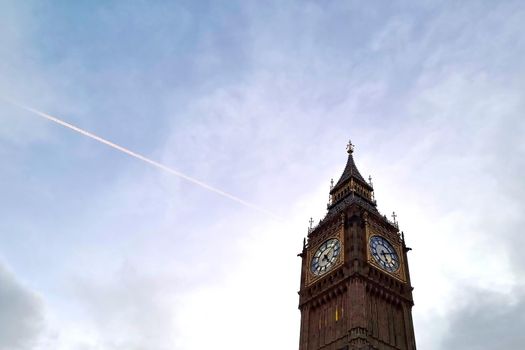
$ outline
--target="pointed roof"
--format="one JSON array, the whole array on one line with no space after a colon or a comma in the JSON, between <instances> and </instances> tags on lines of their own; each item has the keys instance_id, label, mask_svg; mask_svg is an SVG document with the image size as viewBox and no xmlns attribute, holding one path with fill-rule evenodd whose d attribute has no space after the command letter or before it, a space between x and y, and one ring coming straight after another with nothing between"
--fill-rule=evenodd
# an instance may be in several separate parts
<instances>
[{"instance_id":1,"label":"pointed roof","mask_svg":"<svg viewBox=\"0 0 525 350\"><path fill-rule=\"evenodd\" d=\"M357 168L354 161L353 156L354 145L350 141L347 146L348 158L347 163L343 172L340 178L335 185L331 190L330 193L332 193L336 191L346 183L348 182L350 178L354 178L367 188L373 190L372 188L364 179Z\"/></svg>"}]
</instances>

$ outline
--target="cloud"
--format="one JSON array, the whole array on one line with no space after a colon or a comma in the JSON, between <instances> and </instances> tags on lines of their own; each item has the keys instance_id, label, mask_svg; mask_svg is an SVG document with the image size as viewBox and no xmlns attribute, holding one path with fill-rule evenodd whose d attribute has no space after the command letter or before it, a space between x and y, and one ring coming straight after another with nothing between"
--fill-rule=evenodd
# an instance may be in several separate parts
<instances>
[{"instance_id":1,"label":"cloud","mask_svg":"<svg viewBox=\"0 0 525 350\"><path fill-rule=\"evenodd\" d=\"M49 338L49 344L43 349L78 349L135 350L144 349L167 350L173 349L173 311L171 305L175 294L168 280L165 275L155 276L149 275L128 264L122 266L119 271L110 272L104 276L98 275L96 279L86 276L72 278L67 302L61 304L62 312L67 309L70 310L54 319L53 330L47 333L56 335Z\"/></svg>"},{"instance_id":2,"label":"cloud","mask_svg":"<svg viewBox=\"0 0 525 350\"><path fill-rule=\"evenodd\" d=\"M0 350L20 350L31 349L43 329L43 313L42 302L36 295L21 284L11 272L7 271L5 267L0 264Z\"/></svg>"},{"instance_id":3,"label":"cloud","mask_svg":"<svg viewBox=\"0 0 525 350\"><path fill-rule=\"evenodd\" d=\"M442 340L441 349L484 350L515 349L521 349L525 341L525 335L523 331L525 324L525 296L522 287L510 296L505 294L488 291L482 289L466 288L463 292L454 311L449 314L449 327Z\"/></svg>"},{"instance_id":4,"label":"cloud","mask_svg":"<svg viewBox=\"0 0 525 350\"><path fill-rule=\"evenodd\" d=\"M17 242L32 242L38 270L23 277L39 279L45 290L52 286L59 297L48 301L56 318L47 349L199 349L206 341L210 347L233 342L240 347L265 333L279 336L292 347L297 344L298 315L296 290L299 271L296 255L308 217L323 215L330 177L337 177L344 166L347 137L355 138L357 163L364 175L373 172L380 207L386 214L396 209L413 250L410 255L416 301L416 334L428 350L461 343L459 336L447 334L456 328L474 337L475 327L488 328L481 311L501 309L501 323L507 317L523 323L513 309L523 309L515 279L524 275L523 228L523 136L523 39L517 35L524 15L511 1L492 5L471 2L406 10L399 5L363 8L348 2L310 2L275 2L274 6L242 5L240 12L201 5L179 11L149 5L105 7L100 11L67 12L67 8L48 7L37 16L24 7L6 24L15 27L17 36L0 30L0 39L9 39L0 51L9 61L0 67L0 91L118 141L228 191L289 217L291 224L270 223L251 211L111 152L2 106L1 140L12 147L0 147L0 154L12 158L2 179L12 196L4 196L7 217ZM34 147L34 158L20 158L13 150L24 152L20 144L49 141L50 135L61 141L56 148ZM11 251L13 265L27 260L27 250ZM269 336L254 346L276 348ZM20 174L34 176L34 186L14 171L21 162ZM75 275L73 292L66 292L63 284ZM202 340L203 326L215 335ZM41 161L46 154L64 162ZM310 205L293 213L302 200ZM307 195L320 186L324 189L314 196ZM54 194L42 199L39 190ZM142 37L153 39L137 46ZM81 152L79 164L71 161ZM124 171L116 159L124 159Z\"/></svg>"}]
</instances>

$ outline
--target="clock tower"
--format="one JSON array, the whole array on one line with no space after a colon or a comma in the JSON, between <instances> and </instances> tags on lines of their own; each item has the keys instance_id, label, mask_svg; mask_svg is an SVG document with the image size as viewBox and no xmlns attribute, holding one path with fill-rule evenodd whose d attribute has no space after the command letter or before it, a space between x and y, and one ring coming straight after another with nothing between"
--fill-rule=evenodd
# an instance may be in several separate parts
<instances>
[{"instance_id":1,"label":"clock tower","mask_svg":"<svg viewBox=\"0 0 525 350\"><path fill-rule=\"evenodd\" d=\"M301 284L299 294L299 306L301 317L299 350L416 350L411 310L413 302L407 257L408 248L405 243L404 234L400 232L396 221L390 221L377 210L371 181L365 181L357 169L353 157L354 146L349 142L347 164L339 180L331 188L327 214L316 227L310 227L300 255L302 259Z\"/></svg>"}]
</instances>

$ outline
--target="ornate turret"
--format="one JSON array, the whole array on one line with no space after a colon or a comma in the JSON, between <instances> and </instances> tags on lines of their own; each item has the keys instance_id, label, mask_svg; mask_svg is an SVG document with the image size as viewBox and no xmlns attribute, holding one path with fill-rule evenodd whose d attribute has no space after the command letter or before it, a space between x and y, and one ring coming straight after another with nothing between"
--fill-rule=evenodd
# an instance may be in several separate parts
<instances>
[{"instance_id":1,"label":"ornate turret","mask_svg":"<svg viewBox=\"0 0 525 350\"><path fill-rule=\"evenodd\" d=\"M347 205L349 201L363 201L375 209L376 203L373 196L373 188L370 183L367 183L362 176L356 166L353 157L354 146L350 141L347 146L348 158L344 171L340 178L330 191L330 203L328 206L329 213L333 211L340 203L345 202Z\"/></svg>"}]
</instances>

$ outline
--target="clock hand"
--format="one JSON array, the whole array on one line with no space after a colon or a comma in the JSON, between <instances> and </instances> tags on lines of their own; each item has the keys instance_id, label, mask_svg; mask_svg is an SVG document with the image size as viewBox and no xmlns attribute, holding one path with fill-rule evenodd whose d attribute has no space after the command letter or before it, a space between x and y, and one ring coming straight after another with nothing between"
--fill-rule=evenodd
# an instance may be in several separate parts
<instances>
[{"instance_id":1,"label":"clock hand","mask_svg":"<svg viewBox=\"0 0 525 350\"><path fill-rule=\"evenodd\" d=\"M381 253L383 256L386 261L387 259L387 263L390 263L390 261L393 260L392 256L390 256L389 260L386 256L388 255L386 254L390 254L390 255L393 253L386 253L388 252L382 251Z\"/></svg>"}]
</instances>

